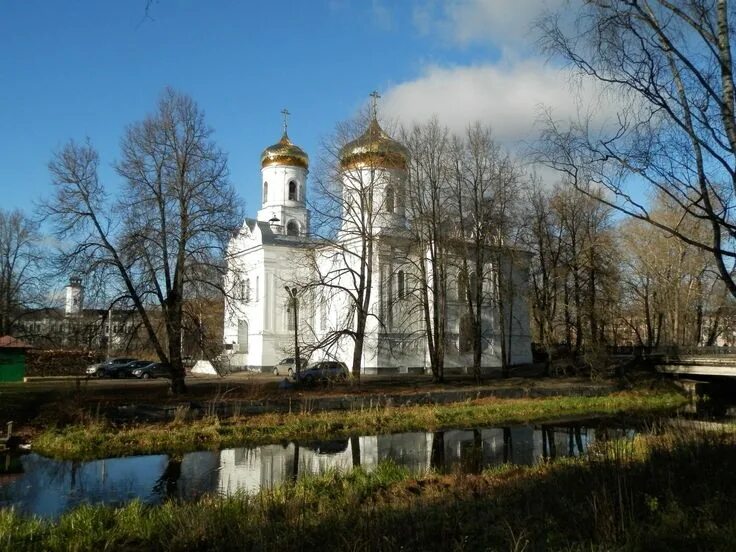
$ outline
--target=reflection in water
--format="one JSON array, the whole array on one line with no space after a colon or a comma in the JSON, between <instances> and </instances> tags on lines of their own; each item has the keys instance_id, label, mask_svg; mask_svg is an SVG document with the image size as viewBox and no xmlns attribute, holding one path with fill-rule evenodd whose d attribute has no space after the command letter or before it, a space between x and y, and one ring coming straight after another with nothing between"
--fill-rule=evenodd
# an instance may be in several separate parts
<instances>
[{"instance_id":1,"label":"reflection in water","mask_svg":"<svg viewBox=\"0 0 736 552\"><path fill-rule=\"evenodd\" d=\"M573 456L583 454L594 440L633 436L633 431L606 427L592 429L573 424L561 426L546 425L536 428L530 426L409 433L372 436L355 436L348 439L284 444L189 453L180 458L157 455L108 459L84 463L55 461L33 454L21 457L13 475L0 468L0 507L13 505L23 512L53 517L83 502L119 504L137 497L149 504L172 498L190 500L212 491L225 495L237 492L255 493L309 475L323 474L329 470L346 471L358 465L369 472L383 461L390 460L414 473L421 473L427 470L476 472L488 467L508 463L529 465L562 456Z\"/></svg>"}]
</instances>

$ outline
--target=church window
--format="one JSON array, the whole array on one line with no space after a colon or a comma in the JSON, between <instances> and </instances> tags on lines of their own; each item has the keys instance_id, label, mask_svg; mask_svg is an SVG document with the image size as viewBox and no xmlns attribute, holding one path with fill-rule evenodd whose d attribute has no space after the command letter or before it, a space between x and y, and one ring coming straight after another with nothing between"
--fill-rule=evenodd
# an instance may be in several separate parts
<instances>
[{"instance_id":1,"label":"church window","mask_svg":"<svg viewBox=\"0 0 736 552\"><path fill-rule=\"evenodd\" d=\"M467 295L467 277L465 273L461 270L458 274L457 283L457 296L458 301L462 301L466 299Z\"/></svg>"},{"instance_id":2,"label":"church window","mask_svg":"<svg viewBox=\"0 0 736 552\"><path fill-rule=\"evenodd\" d=\"M387 325L390 330L393 326L393 301L394 297L393 284L393 278L388 277L387 281L388 285L387 294Z\"/></svg>"},{"instance_id":3,"label":"church window","mask_svg":"<svg viewBox=\"0 0 736 552\"><path fill-rule=\"evenodd\" d=\"M263 186L263 202L264 204L268 202L268 182L266 181Z\"/></svg>"},{"instance_id":4,"label":"church window","mask_svg":"<svg viewBox=\"0 0 736 552\"><path fill-rule=\"evenodd\" d=\"M470 276L470 286L471 292L475 299L475 294L477 289L478 283L478 277L477 275L474 271Z\"/></svg>"},{"instance_id":5,"label":"church window","mask_svg":"<svg viewBox=\"0 0 736 552\"><path fill-rule=\"evenodd\" d=\"M297 222L293 220L292 220L288 222L287 227L287 235L292 236L298 236L299 234L299 226Z\"/></svg>"},{"instance_id":6,"label":"church window","mask_svg":"<svg viewBox=\"0 0 736 552\"><path fill-rule=\"evenodd\" d=\"M405 298L405 276L404 272L400 270L397 275L398 295L399 300Z\"/></svg>"},{"instance_id":7,"label":"church window","mask_svg":"<svg viewBox=\"0 0 736 552\"><path fill-rule=\"evenodd\" d=\"M389 213L394 213L394 192L392 187L386 187L385 211Z\"/></svg>"},{"instance_id":8,"label":"church window","mask_svg":"<svg viewBox=\"0 0 736 552\"><path fill-rule=\"evenodd\" d=\"M327 326L328 306L325 301L325 297L323 295L320 306L320 320L319 329L322 331L326 330Z\"/></svg>"},{"instance_id":9,"label":"church window","mask_svg":"<svg viewBox=\"0 0 736 552\"><path fill-rule=\"evenodd\" d=\"M296 182L292 180L293 181L289 181L288 195L288 199L292 201L296 201L297 199L297 184Z\"/></svg>"},{"instance_id":10,"label":"church window","mask_svg":"<svg viewBox=\"0 0 736 552\"><path fill-rule=\"evenodd\" d=\"M473 330L471 320L468 315L464 315L460 320L458 349L460 353L465 353L473 351Z\"/></svg>"},{"instance_id":11,"label":"church window","mask_svg":"<svg viewBox=\"0 0 736 552\"><path fill-rule=\"evenodd\" d=\"M250 280L246 278L244 285L244 289L243 298L246 302L250 301Z\"/></svg>"},{"instance_id":12,"label":"church window","mask_svg":"<svg viewBox=\"0 0 736 552\"><path fill-rule=\"evenodd\" d=\"M256 280L255 291L256 300L258 300L260 296L260 287L259 276L256 276Z\"/></svg>"}]
</instances>

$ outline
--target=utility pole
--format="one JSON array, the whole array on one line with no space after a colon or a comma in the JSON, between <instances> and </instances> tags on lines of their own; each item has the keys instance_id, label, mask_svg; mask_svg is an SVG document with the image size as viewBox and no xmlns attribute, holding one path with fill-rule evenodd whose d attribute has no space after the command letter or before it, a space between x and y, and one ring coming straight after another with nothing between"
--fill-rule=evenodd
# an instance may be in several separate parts
<instances>
[{"instance_id":1,"label":"utility pole","mask_svg":"<svg viewBox=\"0 0 736 552\"><path fill-rule=\"evenodd\" d=\"M295 358L294 356L297 383L300 383L300 360L298 340L298 299L297 297L298 291L296 287L290 288L287 286L283 287L286 291L293 311L294 329L294 350Z\"/></svg>"}]
</instances>

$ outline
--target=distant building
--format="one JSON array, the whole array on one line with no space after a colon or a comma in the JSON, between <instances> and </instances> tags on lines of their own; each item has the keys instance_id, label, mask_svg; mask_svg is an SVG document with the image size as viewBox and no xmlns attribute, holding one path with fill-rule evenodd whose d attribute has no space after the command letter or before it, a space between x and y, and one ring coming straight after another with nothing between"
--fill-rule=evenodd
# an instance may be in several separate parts
<instances>
[{"instance_id":1,"label":"distant building","mask_svg":"<svg viewBox=\"0 0 736 552\"><path fill-rule=\"evenodd\" d=\"M63 307L29 310L20 317L18 334L26 341L36 347L45 348L80 348L90 350L107 350L109 340L111 350L117 351L130 349L132 345L141 340L142 330L137 314L132 309L84 309L84 288L80 278L72 277L64 292L65 301Z\"/></svg>"}]
</instances>

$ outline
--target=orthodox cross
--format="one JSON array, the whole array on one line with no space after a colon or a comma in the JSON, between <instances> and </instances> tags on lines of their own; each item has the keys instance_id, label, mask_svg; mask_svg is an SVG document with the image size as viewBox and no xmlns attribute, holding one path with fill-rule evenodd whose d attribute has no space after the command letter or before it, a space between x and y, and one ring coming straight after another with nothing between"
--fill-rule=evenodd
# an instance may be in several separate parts
<instances>
[{"instance_id":1,"label":"orthodox cross","mask_svg":"<svg viewBox=\"0 0 736 552\"><path fill-rule=\"evenodd\" d=\"M378 93L378 92L374 90L369 96L371 97L371 107L372 115L374 119L377 119L377 102L380 97L381 97Z\"/></svg>"},{"instance_id":2,"label":"orthodox cross","mask_svg":"<svg viewBox=\"0 0 736 552\"><path fill-rule=\"evenodd\" d=\"M283 133L285 134L287 133L288 121L288 117L291 113L285 108L280 112L283 116Z\"/></svg>"}]
</instances>

